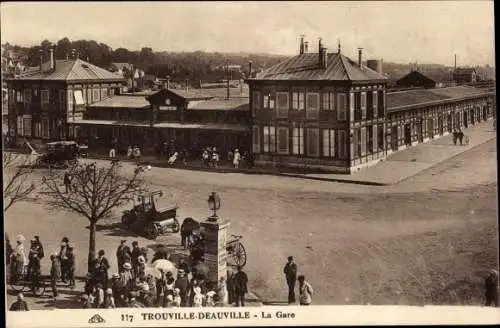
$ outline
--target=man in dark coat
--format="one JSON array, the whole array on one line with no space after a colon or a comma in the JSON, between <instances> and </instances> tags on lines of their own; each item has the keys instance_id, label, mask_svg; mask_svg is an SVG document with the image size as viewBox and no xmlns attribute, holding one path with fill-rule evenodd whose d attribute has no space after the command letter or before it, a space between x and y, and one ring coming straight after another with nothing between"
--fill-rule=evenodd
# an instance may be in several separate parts
<instances>
[{"instance_id":1,"label":"man in dark coat","mask_svg":"<svg viewBox=\"0 0 500 328\"><path fill-rule=\"evenodd\" d=\"M241 266L237 266L237 272L234 276L234 289L236 301L236 306L239 307L241 303L242 308L243 307L245 306L244 301L245 294L248 292L247 286L248 282L248 278L246 273L243 271Z\"/></svg>"},{"instance_id":2,"label":"man in dark coat","mask_svg":"<svg viewBox=\"0 0 500 328\"><path fill-rule=\"evenodd\" d=\"M174 288L178 288L179 290L179 294L181 298L181 307L186 307L188 303L188 292L189 282L185 272L184 269L180 268L178 270L178 275L174 285Z\"/></svg>"},{"instance_id":3,"label":"man in dark coat","mask_svg":"<svg viewBox=\"0 0 500 328\"><path fill-rule=\"evenodd\" d=\"M129 247L126 244L126 240L121 240L121 243L117 249L116 256L117 256L118 268L118 272L122 273L123 269L123 264L125 263L126 259L126 258L131 256L131 252Z\"/></svg>"},{"instance_id":4,"label":"man in dark coat","mask_svg":"<svg viewBox=\"0 0 500 328\"><path fill-rule=\"evenodd\" d=\"M289 292L288 293L288 303L291 304L296 302L295 291L295 286L297 278L297 266L292 256L288 256L288 261L284 267L284 271Z\"/></svg>"},{"instance_id":5,"label":"man in dark coat","mask_svg":"<svg viewBox=\"0 0 500 328\"><path fill-rule=\"evenodd\" d=\"M486 278L485 283L485 293L486 301L485 305L490 306L494 305L496 308L498 305L498 271L494 270L490 270L490 275Z\"/></svg>"},{"instance_id":6,"label":"man in dark coat","mask_svg":"<svg viewBox=\"0 0 500 328\"><path fill-rule=\"evenodd\" d=\"M12 304L9 310L12 311L29 311L26 301L24 301L24 297L22 293L19 293L17 296L17 301Z\"/></svg>"},{"instance_id":7,"label":"man in dark coat","mask_svg":"<svg viewBox=\"0 0 500 328\"><path fill-rule=\"evenodd\" d=\"M133 241L132 244L131 259L131 263L133 268L136 268L138 264L138 259L141 254L141 250L139 246L137 241Z\"/></svg>"},{"instance_id":8,"label":"man in dark coat","mask_svg":"<svg viewBox=\"0 0 500 328\"><path fill-rule=\"evenodd\" d=\"M69 173L67 172L65 172L63 180L65 187L65 192L68 193L71 189L71 177Z\"/></svg>"},{"instance_id":9,"label":"man in dark coat","mask_svg":"<svg viewBox=\"0 0 500 328\"><path fill-rule=\"evenodd\" d=\"M110 267L110 266L109 262L105 256L105 252L101 249L98 253L98 257L96 261L96 267L95 265L97 276L97 283L101 283L103 287L104 286L107 286L108 278L108 271Z\"/></svg>"},{"instance_id":10,"label":"man in dark coat","mask_svg":"<svg viewBox=\"0 0 500 328\"><path fill-rule=\"evenodd\" d=\"M59 256L61 263L61 277L63 282L65 283L67 282L69 278L69 274L70 262L68 255L68 250L71 246L69 244L69 239L65 236L62 240L60 249Z\"/></svg>"}]
</instances>

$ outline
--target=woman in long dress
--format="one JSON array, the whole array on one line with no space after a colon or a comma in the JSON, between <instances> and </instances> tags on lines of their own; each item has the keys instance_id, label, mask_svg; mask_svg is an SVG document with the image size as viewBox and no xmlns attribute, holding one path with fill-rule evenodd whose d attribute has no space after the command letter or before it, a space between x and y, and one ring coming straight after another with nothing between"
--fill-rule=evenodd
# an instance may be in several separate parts
<instances>
[{"instance_id":1,"label":"woman in long dress","mask_svg":"<svg viewBox=\"0 0 500 328\"><path fill-rule=\"evenodd\" d=\"M14 260L15 265L14 266L15 268L13 272L15 272L17 276L18 277L22 277L23 273L24 273L24 269L28 264L28 260L25 251L24 247L23 242L25 239L23 235L18 235L17 237L16 246L13 254Z\"/></svg>"}]
</instances>

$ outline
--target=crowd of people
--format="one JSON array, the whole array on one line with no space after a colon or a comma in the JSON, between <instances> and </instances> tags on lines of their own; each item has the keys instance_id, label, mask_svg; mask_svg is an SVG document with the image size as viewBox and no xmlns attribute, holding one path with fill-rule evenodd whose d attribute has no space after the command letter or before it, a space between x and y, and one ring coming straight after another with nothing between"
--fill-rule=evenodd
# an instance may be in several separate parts
<instances>
[{"instance_id":1,"label":"crowd of people","mask_svg":"<svg viewBox=\"0 0 500 328\"><path fill-rule=\"evenodd\" d=\"M238 306L244 306L244 296L247 291L248 276L239 266L236 273L228 272L228 279L222 278L217 284L208 280L205 272L200 271L197 267L190 267L184 258L181 258L177 264L172 264L172 268L165 268L160 264L169 263L171 256L164 246L157 249L149 266L146 248L140 248L137 241L132 242L132 249L126 244L126 240L122 240L116 252L118 266L116 272L109 275L110 266L103 250L99 250L98 257L93 266L93 270L87 274L84 290L81 298L83 308L147 307L203 307L222 306L234 303Z\"/></svg>"}]
</instances>

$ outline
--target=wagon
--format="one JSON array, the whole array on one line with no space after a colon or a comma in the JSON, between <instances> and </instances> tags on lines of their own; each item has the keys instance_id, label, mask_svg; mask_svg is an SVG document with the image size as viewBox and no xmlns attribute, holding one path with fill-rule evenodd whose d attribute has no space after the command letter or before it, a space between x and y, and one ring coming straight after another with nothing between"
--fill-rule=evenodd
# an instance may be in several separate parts
<instances>
[{"instance_id":1,"label":"wagon","mask_svg":"<svg viewBox=\"0 0 500 328\"><path fill-rule=\"evenodd\" d=\"M149 239L155 239L159 236L168 232L169 230L174 233L178 233L180 226L177 216L178 205L171 205L165 208L157 209L155 199L155 195L160 197L164 194L160 191L154 191L134 197L134 205L132 209L124 211L122 217L122 222L123 226L136 232L141 234L144 233Z\"/></svg>"},{"instance_id":2,"label":"wagon","mask_svg":"<svg viewBox=\"0 0 500 328\"><path fill-rule=\"evenodd\" d=\"M82 151L81 147L74 141L58 141L54 142L47 143L47 152L39 156L36 161L35 165L38 167L61 168L66 168L72 163L76 162L77 158L81 155Z\"/></svg>"}]
</instances>

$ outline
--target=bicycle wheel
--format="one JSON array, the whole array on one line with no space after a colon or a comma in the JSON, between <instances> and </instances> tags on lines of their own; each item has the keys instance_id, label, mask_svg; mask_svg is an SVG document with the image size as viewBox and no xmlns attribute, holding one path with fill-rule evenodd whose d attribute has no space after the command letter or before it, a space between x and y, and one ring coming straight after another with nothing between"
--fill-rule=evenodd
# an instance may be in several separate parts
<instances>
[{"instance_id":1,"label":"bicycle wheel","mask_svg":"<svg viewBox=\"0 0 500 328\"><path fill-rule=\"evenodd\" d=\"M23 292L28 289L28 288L24 282L25 281L19 280L11 280L10 284L11 289L17 293Z\"/></svg>"},{"instance_id":2,"label":"bicycle wheel","mask_svg":"<svg viewBox=\"0 0 500 328\"><path fill-rule=\"evenodd\" d=\"M246 263L247 259L246 255L246 251L244 247L241 243L237 243L233 248L231 255L232 261L236 266L240 266L243 267Z\"/></svg>"}]
</instances>

